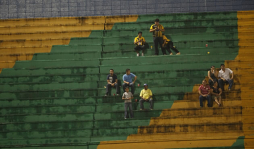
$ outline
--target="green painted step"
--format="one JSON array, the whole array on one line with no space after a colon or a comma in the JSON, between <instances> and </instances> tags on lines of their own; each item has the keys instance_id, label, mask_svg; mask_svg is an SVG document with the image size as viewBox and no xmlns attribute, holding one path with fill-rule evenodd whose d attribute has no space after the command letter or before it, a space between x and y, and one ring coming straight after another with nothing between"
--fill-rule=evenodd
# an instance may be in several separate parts
<instances>
[{"instance_id":1,"label":"green painted step","mask_svg":"<svg viewBox=\"0 0 254 149\"><path fill-rule=\"evenodd\" d=\"M174 66L172 65L177 65L180 63L190 63L188 64L195 63L202 63L206 62L210 63L213 62L224 61L224 59L230 59L230 58L235 56L235 54L226 54L228 55L220 54L221 55L217 54L216 57L216 59L214 59L214 55L206 54L208 55L187 55L167 56L152 56L138 57L128 58L130 57L114 58L110 58L100 59L101 63L101 65L105 65L103 66L109 65L113 66L130 64L133 65L137 65L156 64L168 64Z\"/></svg>"},{"instance_id":2,"label":"green painted step","mask_svg":"<svg viewBox=\"0 0 254 149\"><path fill-rule=\"evenodd\" d=\"M49 75L33 76L29 76L5 77L1 77L0 75L0 84L16 84L29 83L33 84L38 83L51 83L60 82L58 83L67 82L80 82L89 81L93 81L95 82L99 80L99 75L97 74L89 75L90 74L86 75Z\"/></svg>"},{"instance_id":3,"label":"green painted step","mask_svg":"<svg viewBox=\"0 0 254 149\"><path fill-rule=\"evenodd\" d=\"M85 67L68 67L66 68L46 68L28 69L3 69L1 73L1 76L4 77L9 76L7 77L14 76L33 76L50 75L81 75L94 74L98 74L99 72L99 67L95 68Z\"/></svg>"},{"instance_id":4,"label":"green painted step","mask_svg":"<svg viewBox=\"0 0 254 149\"><path fill-rule=\"evenodd\" d=\"M189 48L201 48L199 47L205 48L207 43L209 47L214 48L219 48L223 47L227 48L230 47L234 47L238 46L238 39L234 39L236 40L214 40L204 41L206 40L200 41L173 41L174 45L175 46L180 50L184 48L186 49ZM130 50L134 49L135 45L131 42L127 42L123 43L111 44L106 44L103 46L103 50L104 52L108 51L125 50ZM152 45L152 49L154 52L154 46L153 42L148 42L149 47L151 48ZM190 52L189 54L191 54ZM161 54L161 51L160 52Z\"/></svg>"},{"instance_id":5,"label":"green painted step","mask_svg":"<svg viewBox=\"0 0 254 149\"><path fill-rule=\"evenodd\" d=\"M100 45L53 45L50 53L60 53L58 52L65 53L75 53L82 52L91 51L98 52L102 51L102 46Z\"/></svg>"},{"instance_id":6,"label":"green painted step","mask_svg":"<svg viewBox=\"0 0 254 149\"><path fill-rule=\"evenodd\" d=\"M160 25L161 23L163 25L165 29L173 27L200 27L225 26L236 26L237 24L237 20L236 18L234 19L220 19L202 20L193 20L175 21L160 21ZM153 23L145 22L130 22L126 23L117 23L113 26L112 30L129 29L134 29L147 28L147 30L148 32L150 28Z\"/></svg>"},{"instance_id":7,"label":"green painted step","mask_svg":"<svg viewBox=\"0 0 254 149\"><path fill-rule=\"evenodd\" d=\"M69 53L44 53L34 54L33 59L34 60L70 60L87 59L97 58L101 58L101 52L97 52L89 51L90 52L85 52Z\"/></svg>"},{"instance_id":8,"label":"green painted step","mask_svg":"<svg viewBox=\"0 0 254 149\"><path fill-rule=\"evenodd\" d=\"M103 38L91 37L88 38L82 37L78 38L71 38L69 45L97 45L97 46L102 44L103 42Z\"/></svg>"},{"instance_id":9,"label":"green painted step","mask_svg":"<svg viewBox=\"0 0 254 149\"><path fill-rule=\"evenodd\" d=\"M0 93L0 100L3 99L19 99L28 98L26 99L33 98L47 98L58 97L63 98L70 97L74 98L77 97L81 98L79 97L96 96L97 96L97 90L91 90L85 89L87 90L81 89L77 90L60 90L42 91L35 91L33 92L29 91L25 92L25 91L20 92L6 93Z\"/></svg>"},{"instance_id":10,"label":"green painted step","mask_svg":"<svg viewBox=\"0 0 254 149\"><path fill-rule=\"evenodd\" d=\"M23 61L17 61L14 66L15 69L28 68L33 68L31 69L40 68L46 68L63 67L88 67L86 68L93 67L97 67L99 65L99 61L96 59L94 60L41 60Z\"/></svg>"}]
</instances>

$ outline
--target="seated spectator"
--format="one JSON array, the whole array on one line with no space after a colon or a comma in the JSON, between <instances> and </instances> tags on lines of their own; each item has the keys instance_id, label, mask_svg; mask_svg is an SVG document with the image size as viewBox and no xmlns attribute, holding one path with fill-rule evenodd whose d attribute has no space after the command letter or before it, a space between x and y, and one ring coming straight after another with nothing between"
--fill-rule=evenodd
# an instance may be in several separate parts
<instances>
[{"instance_id":1,"label":"seated spectator","mask_svg":"<svg viewBox=\"0 0 254 149\"><path fill-rule=\"evenodd\" d=\"M226 69L224 64L221 64L221 70L220 70L218 75L219 79L218 84L219 82L219 86L222 90L223 92L224 90L224 84L227 83L229 84L228 90L230 91L233 85L233 75L234 77L233 72L231 69L227 68ZM231 73L231 78L230 76Z\"/></svg>"},{"instance_id":2,"label":"seated spectator","mask_svg":"<svg viewBox=\"0 0 254 149\"><path fill-rule=\"evenodd\" d=\"M217 75L218 75L216 71L214 66L211 66L210 71L209 69L208 74L210 89L214 84L214 83L218 81L217 79Z\"/></svg>"},{"instance_id":3,"label":"seated spectator","mask_svg":"<svg viewBox=\"0 0 254 149\"><path fill-rule=\"evenodd\" d=\"M214 84L211 89L212 99L216 101L215 102L219 105L217 106L221 106L221 96L222 92L221 88L218 87L218 83L216 82L214 82Z\"/></svg>"},{"instance_id":4,"label":"seated spectator","mask_svg":"<svg viewBox=\"0 0 254 149\"><path fill-rule=\"evenodd\" d=\"M148 90L148 85L146 84L144 84L144 88L145 89L141 90L140 95L141 99L139 100L140 106L140 110L144 110L144 108L143 103L145 102L149 102L150 104L150 110L153 110L153 105L152 92L149 88Z\"/></svg>"},{"instance_id":5,"label":"seated spectator","mask_svg":"<svg viewBox=\"0 0 254 149\"><path fill-rule=\"evenodd\" d=\"M173 47L173 42L168 39L164 34L162 34L163 36L163 42L164 40L163 46L169 53L170 55L174 55L173 54L170 49L170 48L177 53L176 54L176 55L180 55L180 53L175 47L174 45Z\"/></svg>"},{"instance_id":6,"label":"seated spectator","mask_svg":"<svg viewBox=\"0 0 254 149\"><path fill-rule=\"evenodd\" d=\"M126 87L131 87L131 92L134 96L134 84L137 78L137 76L135 76L132 72L131 74L130 69L126 69L126 74L123 75L123 90L124 92ZM134 80L131 79L135 78L134 79Z\"/></svg>"},{"instance_id":7,"label":"seated spectator","mask_svg":"<svg viewBox=\"0 0 254 149\"><path fill-rule=\"evenodd\" d=\"M202 84L199 88L198 91L199 89L199 95L200 93L199 99L200 103L200 107L203 107L203 100L206 99L208 100L208 107L212 107L211 102L210 90L210 86L208 85L207 84L206 80L204 80L203 79Z\"/></svg>"},{"instance_id":8,"label":"seated spectator","mask_svg":"<svg viewBox=\"0 0 254 149\"><path fill-rule=\"evenodd\" d=\"M125 92L123 94L122 99L125 100L125 119L129 118L128 109L129 107L130 117L133 118L134 117L132 107L132 103L131 99L133 99L133 95L130 91L129 93L129 89L130 88L126 87Z\"/></svg>"},{"instance_id":9,"label":"seated spectator","mask_svg":"<svg viewBox=\"0 0 254 149\"><path fill-rule=\"evenodd\" d=\"M118 81L117 77L114 73L114 70L112 69L110 69L110 73L107 77L107 81L106 92L105 96L111 95L111 88L114 87L116 88L116 95L119 95L119 88L117 83Z\"/></svg>"},{"instance_id":10,"label":"seated spectator","mask_svg":"<svg viewBox=\"0 0 254 149\"><path fill-rule=\"evenodd\" d=\"M138 57L139 55L139 50L142 50L142 56L144 56L145 44L145 39L146 38L142 37L142 32L140 32L142 31L138 32L138 36L136 38L135 36L134 43L136 45L134 49L136 52Z\"/></svg>"}]
</instances>

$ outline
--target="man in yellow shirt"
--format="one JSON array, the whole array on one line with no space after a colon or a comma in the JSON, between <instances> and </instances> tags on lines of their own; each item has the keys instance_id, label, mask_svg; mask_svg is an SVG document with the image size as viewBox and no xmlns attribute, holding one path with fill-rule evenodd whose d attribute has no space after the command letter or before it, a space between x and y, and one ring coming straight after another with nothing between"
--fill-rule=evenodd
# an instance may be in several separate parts
<instances>
[{"instance_id":1,"label":"man in yellow shirt","mask_svg":"<svg viewBox=\"0 0 254 149\"><path fill-rule=\"evenodd\" d=\"M146 38L142 37L142 32L140 32L142 31L138 32L138 36L136 38L135 36L134 43L136 45L134 49L136 52L138 57L139 55L139 50L142 50L142 56L144 56L145 44L145 39Z\"/></svg>"},{"instance_id":2,"label":"man in yellow shirt","mask_svg":"<svg viewBox=\"0 0 254 149\"><path fill-rule=\"evenodd\" d=\"M168 39L164 34L162 34L163 36L163 42L164 40L163 46L169 53L170 55L174 55L173 54L170 49L170 48L177 53L176 54L176 55L180 55L180 53L175 47L174 45L173 47L173 42Z\"/></svg>"},{"instance_id":3,"label":"man in yellow shirt","mask_svg":"<svg viewBox=\"0 0 254 149\"><path fill-rule=\"evenodd\" d=\"M165 50L162 45L163 43L162 32L166 31L165 30L164 27L160 24L159 23L159 19L155 19L155 24L153 24L150 28L150 32L154 33L153 34L153 38L155 51L155 55L158 55L159 53L158 49L158 45L159 43L162 50L163 55L167 55L166 54Z\"/></svg>"},{"instance_id":4,"label":"man in yellow shirt","mask_svg":"<svg viewBox=\"0 0 254 149\"><path fill-rule=\"evenodd\" d=\"M145 89L141 90L140 95L141 99L139 100L140 106L140 110L144 110L144 108L143 104L145 101L150 103L150 110L153 110L153 105L152 92L149 88L148 90L148 85L146 84L144 84L144 88Z\"/></svg>"}]
</instances>

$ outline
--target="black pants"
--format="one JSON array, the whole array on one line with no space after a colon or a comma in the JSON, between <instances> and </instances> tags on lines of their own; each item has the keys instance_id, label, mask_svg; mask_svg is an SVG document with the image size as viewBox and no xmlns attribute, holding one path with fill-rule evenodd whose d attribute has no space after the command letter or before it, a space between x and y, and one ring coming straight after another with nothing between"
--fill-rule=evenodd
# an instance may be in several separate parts
<instances>
[{"instance_id":1,"label":"black pants","mask_svg":"<svg viewBox=\"0 0 254 149\"><path fill-rule=\"evenodd\" d=\"M134 50L137 52L139 52L139 50L142 50L143 53L145 49L145 45L138 45L136 46L135 46Z\"/></svg>"},{"instance_id":2,"label":"black pants","mask_svg":"<svg viewBox=\"0 0 254 149\"><path fill-rule=\"evenodd\" d=\"M159 54L158 47L158 43L160 45L163 55L167 53L166 52L164 48L162 46L163 42L163 38L161 37L153 37L155 51L155 55L158 55Z\"/></svg>"},{"instance_id":3,"label":"black pants","mask_svg":"<svg viewBox=\"0 0 254 149\"><path fill-rule=\"evenodd\" d=\"M106 89L106 93L107 95L111 95L111 89L112 87L116 88L116 94L119 94L119 88L117 83L113 86L110 85L112 84L107 84Z\"/></svg>"},{"instance_id":4,"label":"black pants","mask_svg":"<svg viewBox=\"0 0 254 149\"><path fill-rule=\"evenodd\" d=\"M169 41L165 46L166 50L170 53L172 53L170 49L170 48L177 53L179 53L179 51L173 46L173 42L171 41Z\"/></svg>"},{"instance_id":5,"label":"black pants","mask_svg":"<svg viewBox=\"0 0 254 149\"><path fill-rule=\"evenodd\" d=\"M218 81L215 77L213 80L213 81L209 79L209 83L210 89L214 84L215 82L219 82Z\"/></svg>"}]
</instances>

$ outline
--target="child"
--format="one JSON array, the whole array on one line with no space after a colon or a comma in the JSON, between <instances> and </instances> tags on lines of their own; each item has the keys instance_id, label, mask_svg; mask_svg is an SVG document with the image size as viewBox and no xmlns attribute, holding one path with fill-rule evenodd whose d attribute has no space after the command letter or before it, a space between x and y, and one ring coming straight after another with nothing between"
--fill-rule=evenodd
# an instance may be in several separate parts
<instances>
[{"instance_id":1,"label":"child","mask_svg":"<svg viewBox=\"0 0 254 149\"><path fill-rule=\"evenodd\" d=\"M173 42L168 39L163 33L162 36L163 34L163 38L164 44L163 42L163 47L166 48L166 49L169 53L170 55L174 55L173 54L170 49L170 48L177 53L176 54L176 55L180 55L180 53L175 47L174 45L173 47Z\"/></svg>"},{"instance_id":2,"label":"child","mask_svg":"<svg viewBox=\"0 0 254 149\"><path fill-rule=\"evenodd\" d=\"M132 104L131 99L133 99L133 95L130 91L129 93L129 88L127 88L129 87L125 88L125 92L123 93L122 100L125 100L125 119L129 118L129 116L127 112L129 106L130 117L133 118L134 116L133 117Z\"/></svg>"}]
</instances>

